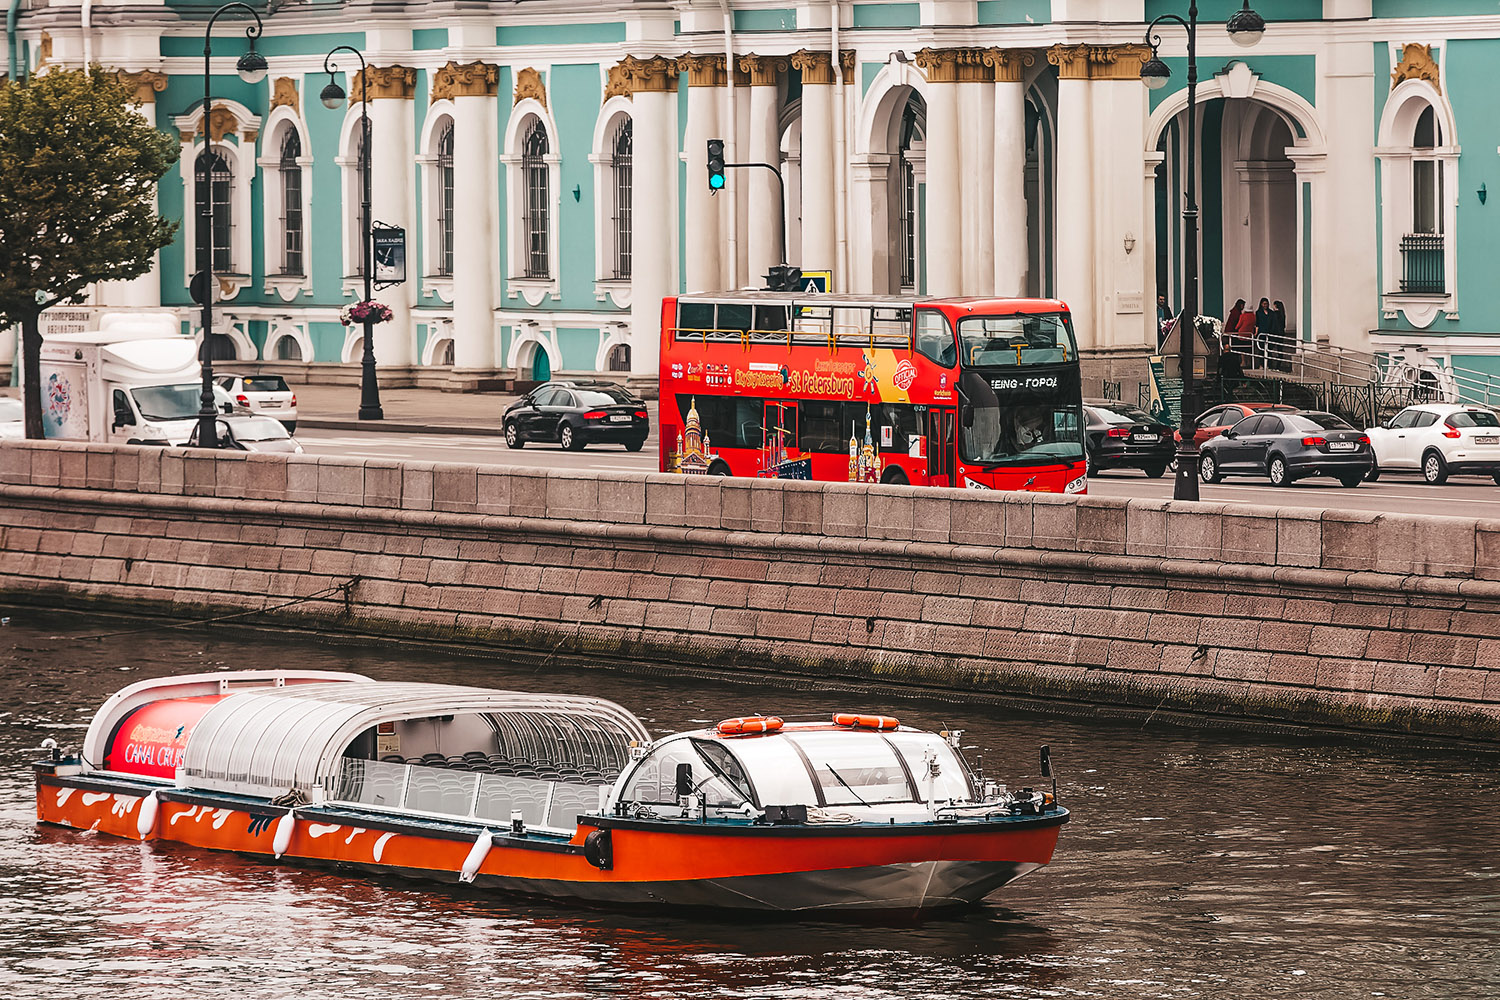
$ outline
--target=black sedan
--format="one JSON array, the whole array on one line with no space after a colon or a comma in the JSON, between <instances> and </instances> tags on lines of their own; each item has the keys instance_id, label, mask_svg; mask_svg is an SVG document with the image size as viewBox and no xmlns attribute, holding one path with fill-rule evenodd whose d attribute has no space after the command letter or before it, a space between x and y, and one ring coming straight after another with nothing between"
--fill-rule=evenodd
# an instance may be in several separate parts
<instances>
[{"instance_id":1,"label":"black sedan","mask_svg":"<svg viewBox=\"0 0 1500 1000\"><path fill-rule=\"evenodd\" d=\"M619 385L607 382L548 382L508 407L503 416L503 430L508 447L520 449L529 441L558 442L565 450L579 450L591 443L619 443L632 452L641 450L649 434L649 413L644 402Z\"/></svg>"},{"instance_id":2,"label":"black sedan","mask_svg":"<svg viewBox=\"0 0 1500 1000\"><path fill-rule=\"evenodd\" d=\"M1139 407L1109 400L1085 400L1086 433L1088 456L1091 470L1126 468L1140 469L1150 478L1160 478L1175 457L1174 429Z\"/></svg>"},{"instance_id":3,"label":"black sedan","mask_svg":"<svg viewBox=\"0 0 1500 1000\"><path fill-rule=\"evenodd\" d=\"M1321 474L1336 478L1346 487L1357 487L1367 475L1374 461L1369 437L1332 413L1313 411L1261 413L1249 416L1202 446L1199 472L1204 482L1213 483L1228 475L1266 476L1277 486L1290 486L1295 480Z\"/></svg>"}]
</instances>

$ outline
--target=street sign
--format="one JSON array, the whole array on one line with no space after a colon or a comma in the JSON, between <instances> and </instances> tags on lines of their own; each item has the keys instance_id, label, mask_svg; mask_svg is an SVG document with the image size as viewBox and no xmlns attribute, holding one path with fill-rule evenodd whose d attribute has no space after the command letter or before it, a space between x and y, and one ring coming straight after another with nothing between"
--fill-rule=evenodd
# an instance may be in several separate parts
<instances>
[{"instance_id":1,"label":"street sign","mask_svg":"<svg viewBox=\"0 0 1500 1000\"><path fill-rule=\"evenodd\" d=\"M832 275L831 270L802 270L800 291L816 293L828 293L831 289L831 281Z\"/></svg>"},{"instance_id":2,"label":"street sign","mask_svg":"<svg viewBox=\"0 0 1500 1000\"><path fill-rule=\"evenodd\" d=\"M390 226L376 222L372 227L372 233L375 282L383 287L403 283L406 279L406 233L403 228Z\"/></svg>"}]
</instances>

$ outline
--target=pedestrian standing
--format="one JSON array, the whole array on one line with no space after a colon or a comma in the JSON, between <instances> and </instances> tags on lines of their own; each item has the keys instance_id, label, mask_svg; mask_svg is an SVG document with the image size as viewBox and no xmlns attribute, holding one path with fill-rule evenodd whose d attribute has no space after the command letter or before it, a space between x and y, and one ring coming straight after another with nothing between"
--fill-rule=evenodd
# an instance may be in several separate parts
<instances>
[{"instance_id":1,"label":"pedestrian standing","mask_svg":"<svg viewBox=\"0 0 1500 1000\"><path fill-rule=\"evenodd\" d=\"M1289 371L1291 367L1290 362L1291 348L1287 336L1287 314L1284 304L1280 299L1273 303L1273 341L1279 369Z\"/></svg>"},{"instance_id":2,"label":"pedestrian standing","mask_svg":"<svg viewBox=\"0 0 1500 1000\"><path fill-rule=\"evenodd\" d=\"M1269 352L1274 324L1274 313L1268 298L1262 297L1260 301L1254 317L1254 324L1255 354L1260 357L1262 367L1268 367Z\"/></svg>"}]
</instances>

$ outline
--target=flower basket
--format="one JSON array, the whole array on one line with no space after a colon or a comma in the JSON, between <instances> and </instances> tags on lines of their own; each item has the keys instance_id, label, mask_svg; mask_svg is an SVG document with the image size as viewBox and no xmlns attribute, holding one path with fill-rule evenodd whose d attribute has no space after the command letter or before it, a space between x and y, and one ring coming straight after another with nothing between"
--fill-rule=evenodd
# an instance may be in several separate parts
<instances>
[{"instance_id":1,"label":"flower basket","mask_svg":"<svg viewBox=\"0 0 1500 1000\"><path fill-rule=\"evenodd\" d=\"M357 324L363 325L367 321L373 324L387 322L393 320L393 314L389 307L375 300L364 300L345 306L340 313L340 321L345 327Z\"/></svg>"}]
</instances>

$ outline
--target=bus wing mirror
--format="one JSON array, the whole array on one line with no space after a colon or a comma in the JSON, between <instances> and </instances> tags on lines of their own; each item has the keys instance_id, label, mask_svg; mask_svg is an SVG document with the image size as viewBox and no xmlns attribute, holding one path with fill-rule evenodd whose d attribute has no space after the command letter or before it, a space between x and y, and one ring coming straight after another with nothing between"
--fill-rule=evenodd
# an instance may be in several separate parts
<instances>
[{"instance_id":1,"label":"bus wing mirror","mask_svg":"<svg viewBox=\"0 0 1500 1000\"><path fill-rule=\"evenodd\" d=\"M963 404L961 408L961 417L962 423L965 428L972 428L974 420L974 408L972 404Z\"/></svg>"}]
</instances>

